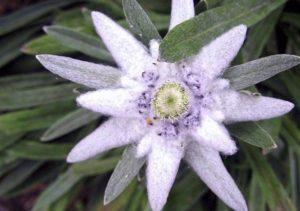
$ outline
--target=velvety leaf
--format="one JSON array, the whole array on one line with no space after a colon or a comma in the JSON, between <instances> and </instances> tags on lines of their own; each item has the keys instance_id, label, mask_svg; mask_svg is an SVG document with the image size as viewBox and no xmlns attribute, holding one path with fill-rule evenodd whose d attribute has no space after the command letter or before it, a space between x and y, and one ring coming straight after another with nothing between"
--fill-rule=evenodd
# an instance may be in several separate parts
<instances>
[{"instance_id":1,"label":"velvety leaf","mask_svg":"<svg viewBox=\"0 0 300 211\"><path fill-rule=\"evenodd\" d=\"M24 161L23 163L13 170L0 181L0 195L2 195L6 193L14 188L18 185L25 181L28 177L32 174L43 164L42 162L28 161Z\"/></svg>"},{"instance_id":2,"label":"velvety leaf","mask_svg":"<svg viewBox=\"0 0 300 211\"><path fill-rule=\"evenodd\" d=\"M30 22L46 14L47 13L60 7L68 5L68 4L76 2L76 0L67 0L63 1L57 0L47 0L49 1L44 1L39 3L28 6L9 15L0 18L0 24L1 26L0 31L0 35L10 32L25 25Z\"/></svg>"},{"instance_id":3,"label":"velvety leaf","mask_svg":"<svg viewBox=\"0 0 300 211\"><path fill-rule=\"evenodd\" d=\"M240 24L244 24L248 26L252 26L267 16L271 12L277 8L285 2L285 0L255 0L251 1L245 0L233 0L232 3L206 11L183 23L174 28L163 40L160 46L161 59L171 62L175 62L198 53L200 49L214 39L230 29L231 28Z\"/></svg>"},{"instance_id":4,"label":"velvety leaf","mask_svg":"<svg viewBox=\"0 0 300 211\"><path fill-rule=\"evenodd\" d=\"M91 122L97 119L101 116L99 113L95 113L88 110L82 109L76 109L78 110L72 112L60 119L56 122L42 135L41 140L44 141L50 141L57 138L67 134Z\"/></svg>"},{"instance_id":5,"label":"velvety leaf","mask_svg":"<svg viewBox=\"0 0 300 211\"><path fill-rule=\"evenodd\" d=\"M160 40L161 38L157 30L152 22L146 13L136 0L124 0L122 1L123 5L123 9L128 23L129 23L130 29L131 31L137 35L138 35L141 40L145 45L149 45L150 41L153 39Z\"/></svg>"},{"instance_id":6,"label":"velvety leaf","mask_svg":"<svg viewBox=\"0 0 300 211\"><path fill-rule=\"evenodd\" d=\"M36 141L21 140L19 144L17 144L7 150L7 153L11 154L13 156L21 159L40 160L64 160L66 157L68 153L72 148L74 144L52 144L40 143Z\"/></svg>"},{"instance_id":7,"label":"velvety leaf","mask_svg":"<svg viewBox=\"0 0 300 211\"><path fill-rule=\"evenodd\" d=\"M70 28L59 26L50 26L44 28L47 34L56 39L63 45L70 48L83 53L89 56L102 60L111 62L113 60L111 56L102 43L99 38L90 35L85 33L79 32L76 31Z\"/></svg>"},{"instance_id":8,"label":"velvety leaf","mask_svg":"<svg viewBox=\"0 0 300 211\"><path fill-rule=\"evenodd\" d=\"M63 45L56 39L47 35L43 35L30 41L26 43L23 46L21 50L24 53L32 55L43 54L55 54L57 55L69 53L73 53L75 50L72 49Z\"/></svg>"},{"instance_id":9,"label":"velvety leaf","mask_svg":"<svg viewBox=\"0 0 300 211\"><path fill-rule=\"evenodd\" d=\"M105 191L104 200L104 204L108 204L109 203L119 196L130 183L137 174L145 162L145 158L139 159L136 158L136 147L134 146L129 146L124 152L122 158L119 162L111 176L108 183Z\"/></svg>"},{"instance_id":10,"label":"velvety leaf","mask_svg":"<svg viewBox=\"0 0 300 211\"><path fill-rule=\"evenodd\" d=\"M0 111L14 110L17 109L33 107L34 106L47 104L70 99L74 99L76 95L73 91L79 85L73 84L61 84L63 85L58 85L38 88L23 90L14 91L12 92L0 93Z\"/></svg>"},{"instance_id":11,"label":"velvety leaf","mask_svg":"<svg viewBox=\"0 0 300 211\"><path fill-rule=\"evenodd\" d=\"M278 179L269 164L267 160L258 150L253 147L248 147L244 143L242 148L253 171L256 176L261 189L267 203L271 210L285 210L296 211L296 210L282 184Z\"/></svg>"},{"instance_id":12,"label":"velvety leaf","mask_svg":"<svg viewBox=\"0 0 300 211\"><path fill-rule=\"evenodd\" d=\"M91 176L95 176L101 174L106 173L113 170L115 167L119 159L119 156L115 156L117 157L112 157L105 159L94 159L85 161L81 163L73 164L72 166L72 170L74 174L79 175L83 177Z\"/></svg>"},{"instance_id":13,"label":"velvety leaf","mask_svg":"<svg viewBox=\"0 0 300 211\"><path fill-rule=\"evenodd\" d=\"M240 65L232 67L226 70L224 77L230 80L231 85L233 88L238 90L246 88L256 84L269 78L281 72L289 69L300 64L300 57L291 55L286 55L283 54L271 56L256 60Z\"/></svg>"},{"instance_id":14,"label":"velvety leaf","mask_svg":"<svg viewBox=\"0 0 300 211\"><path fill-rule=\"evenodd\" d=\"M230 125L228 126L230 133L231 134L235 137L252 145L263 148L269 149L276 148L277 146L270 134L259 125L259 123L253 122L244 122L246 123L241 123Z\"/></svg>"}]
</instances>

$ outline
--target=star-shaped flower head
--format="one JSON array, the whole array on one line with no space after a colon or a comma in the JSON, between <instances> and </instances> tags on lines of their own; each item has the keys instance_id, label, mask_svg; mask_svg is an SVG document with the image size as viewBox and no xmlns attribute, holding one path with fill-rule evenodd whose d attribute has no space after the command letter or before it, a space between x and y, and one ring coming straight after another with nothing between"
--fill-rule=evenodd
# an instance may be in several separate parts
<instances>
[{"instance_id":1,"label":"star-shaped flower head","mask_svg":"<svg viewBox=\"0 0 300 211\"><path fill-rule=\"evenodd\" d=\"M122 74L118 84L112 87L101 88L93 81L85 81L86 85L100 89L83 94L77 98L77 102L83 107L112 117L74 147L68 156L67 161L71 163L85 160L105 151L130 144L137 144L137 157L147 157L147 168L146 172L148 196L151 207L154 211L162 210L175 179L181 160L184 159L215 194L234 210L247 210L247 206L241 193L222 163L220 153L227 155L235 154L237 147L223 124L244 121L256 121L280 116L290 111L294 106L289 102L273 98L241 93L231 89L228 80L220 78L224 71L237 54L244 41L246 34L246 25L237 25L201 49L197 55L177 63L167 63L159 60L159 40L151 40L149 50L131 34L105 15L99 12L92 12L92 17L96 30L115 60ZM192 0L173 0L170 29L184 21L194 16L194 6ZM41 55L37 57L47 68L56 73L55 65L51 66L43 62L47 56ZM79 76L60 75L77 82ZM113 67L104 67L109 69L116 71ZM87 63L87 69L92 68L92 67Z\"/></svg>"}]
</instances>

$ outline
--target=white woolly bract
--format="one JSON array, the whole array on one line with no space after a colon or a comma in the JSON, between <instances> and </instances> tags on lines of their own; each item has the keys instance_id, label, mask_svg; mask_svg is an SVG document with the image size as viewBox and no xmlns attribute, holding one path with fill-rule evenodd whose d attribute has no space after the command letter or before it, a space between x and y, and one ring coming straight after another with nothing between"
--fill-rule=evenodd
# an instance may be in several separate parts
<instances>
[{"instance_id":1,"label":"white woolly bract","mask_svg":"<svg viewBox=\"0 0 300 211\"><path fill-rule=\"evenodd\" d=\"M71 163L82 161L90 158L96 156L96 155L108 150L130 144L140 139L144 135L145 129L138 120L125 118L111 118L90 134L82 140L74 147L67 157L67 161Z\"/></svg>"},{"instance_id":2,"label":"white woolly bract","mask_svg":"<svg viewBox=\"0 0 300 211\"><path fill-rule=\"evenodd\" d=\"M285 114L293 108L293 104L285 101L272 98L239 93L231 89L227 80L219 78L237 54L244 41L246 34L246 25L241 25L234 27L212 41L201 49L197 55L177 63L167 63L159 60L159 42L155 40L150 41L150 51L130 33L101 12L92 12L92 18L97 32L112 55L122 72L120 76L117 69L111 67L82 62L67 58L48 56L43 55L37 57L44 66L54 73L78 83L97 88L107 87L111 89L103 89L86 93L76 99L79 105L93 111L102 113L113 117L77 144L70 153L67 159L68 162L78 162L92 157L107 150L133 143L137 143L137 157L147 156L147 186L150 206L155 211L161 211L166 202L168 195L176 176L182 158L185 152L187 161L206 184L214 192L229 206L233 209L241 211L246 211L247 207L243 197L222 163L219 153L228 154L233 154L237 149L223 123L243 121L255 121L279 116ZM189 98L188 109L172 122L161 121L154 116L150 98L155 95L155 89L171 80L184 84ZM172 9L170 29L194 16L194 6L192 0L172 0ZM102 82L98 84L94 75L99 70ZM111 71L115 74L102 74L103 70ZM75 69L74 65L83 66ZM90 75L86 79L86 73ZM114 81L108 80L113 77Z\"/></svg>"}]
</instances>

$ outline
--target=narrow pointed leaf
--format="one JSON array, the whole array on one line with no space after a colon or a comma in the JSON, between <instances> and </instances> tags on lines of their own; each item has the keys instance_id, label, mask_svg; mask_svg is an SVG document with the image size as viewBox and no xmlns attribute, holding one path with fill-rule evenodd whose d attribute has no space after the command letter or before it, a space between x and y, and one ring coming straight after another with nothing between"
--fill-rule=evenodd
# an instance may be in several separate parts
<instances>
[{"instance_id":1,"label":"narrow pointed leaf","mask_svg":"<svg viewBox=\"0 0 300 211\"><path fill-rule=\"evenodd\" d=\"M11 155L21 159L40 160L64 160L66 157L68 153L72 148L74 144L52 144L40 143L36 141L21 140L19 144L17 144L7 150L7 152Z\"/></svg>"},{"instance_id":2,"label":"narrow pointed leaf","mask_svg":"<svg viewBox=\"0 0 300 211\"><path fill-rule=\"evenodd\" d=\"M61 26L48 26L50 27L45 27L45 30L47 34L56 39L63 45L92 57L102 60L112 62L113 60L111 56L107 50L105 48L102 42L98 38L82 32L79 32L70 28L65 27Z\"/></svg>"},{"instance_id":3,"label":"narrow pointed leaf","mask_svg":"<svg viewBox=\"0 0 300 211\"><path fill-rule=\"evenodd\" d=\"M0 47L1 45L0 52L0 56L1 54L0 61L0 68L19 56L21 53L20 49L23 44L38 30L35 28L32 29L20 31L20 33L18 33L4 37L5 38L0 39ZM1 25L0 30L1 30L2 26Z\"/></svg>"},{"instance_id":4,"label":"narrow pointed leaf","mask_svg":"<svg viewBox=\"0 0 300 211\"><path fill-rule=\"evenodd\" d=\"M13 91L13 92L0 93L0 111L15 110L15 109L28 108L39 105L42 105L70 99L74 99L76 95L73 91L79 85L73 84L61 84L63 85L58 85L46 87L37 88L33 89Z\"/></svg>"},{"instance_id":5,"label":"narrow pointed leaf","mask_svg":"<svg viewBox=\"0 0 300 211\"><path fill-rule=\"evenodd\" d=\"M276 55L263 58L256 60L240 65L232 67L226 70L224 77L230 80L231 85L233 88L238 90L246 88L272 77L277 74L281 72L289 69L300 64L300 57L297 56L281 54L282 55Z\"/></svg>"},{"instance_id":6,"label":"narrow pointed leaf","mask_svg":"<svg viewBox=\"0 0 300 211\"><path fill-rule=\"evenodd\" d=\"M0 132L1 132L7 135L20 133L32 131L47 128L64 115L65 112L69 112L70 110L74 109L75 106L73 101L66 101L68 102L49 104L50 105L41 106L37 108L7 113L0 115Z\"/></svg>"},{"instance_id":7,"label":"narrow pointed leaf","mask_svg":"<svg viewBox=\"0 0 300 211\"><path fill-rule=\"evenodd\" d=\"M65 194L72 188L82 179L81 176L74 174L73 173L71 169L69 169L64 173L62 174L41 193L36 201L32 210L34 211L38 211L47 210L47 209L52 203L56 201Z\"/></svg>"},{"instance_id":8,"label":"narrow pointed leaf","mask_svg":"<svg viewBox=\"0 0 300 211\"><path fill-rule=\"evenodd\" d=\"M263 148L269 149L276 148L276 144L271 135L257 123L255 122L244 122L246 123L241 123L230 125L228 126L230 133L231 134L235 137L252 145Z\"/></svg>"},{"instance_id":9,"label":"narrow pointed leaf","mask_svg":"<svg viewBox=\"0 0 300 211\"><path fill-rule=\"evenodd\" d=\"M72 53L76 51L72 49L63 45L56 39L48 35L43 35L30 41L26 43L25 44L22 48L21 51L24 53L32 55L43 54L54 54L59 55L61 54Z\"/></svg>"},{"instance_id":10,"label":"narrow pointed leaf","mask_svg":"<svg viewBox=\"0 0 300 211\"><path fill-rule=\"evenodd\" d=\"M253 147L246 146L245 144L242 144L242 148L253 171L258 180L260 187L268 205L270 208L270 210L283 210L296 211L296 209L292 203L288 195L279 179L276 176L273 170L265 157L258 150Z\"/></svg>"},{"instance_id":11,"label":"narrow pointed leaf","mask_svg":"<svg viewBox=\"0 0 300 211\"><path fill-rule=\"evenodd\" d=\"M277 8L285 2L285 0L256 0L252 1L244 0L232 0L229 4L206 11L183 23L174 28L163 40L160 47L161 58L170 62L175 62L196 54L198 53L201 48L231 28L238 25L243 24L247 25L248 27L255 24L267 16L271 12Z\"/></svg>"},{"instance_id":12,"label":"narrow pointed leaf","mask_svg":"<svg viewBox=\"0 0 300 211\"><path fill-rule=\"evenodd\" d=\"M0 133L0 151L4 150L8 147L12 145L18 141L20 140L20 138L25 134L20 133L20 134L7 135Z\"/></svg>"},{"instance_id":13,"label":"narrow pointed leaf","mask_svg":"<svg viewBox=\"0 0 300 211\"><path fill-rule=\"evenodd\" d=\"M275 26L277 23L283 9L283 5L270 14L264 19L249 29L247 34L247 38L243 47L241 50L241 53L243 58L243 62L246 62L254 60L259 58L263 52L264 48L265 48L267 43L269 40L271 35L274 30Z\"/></svg>"},{"instance_id":14,"label":"narrow pointed leaf","mask_svg":"<svg viewBox=\"0 0 300 211\"><path fill-rule=\"evenodd\" d=\"M0 31L0 35L3 35L23 26L32 21L51 11L63 6L76 2L76 0L67 0L63 1L59 0L47 0L49 1L45 1L35 4L34 4L9 15L0 18L0 24L1 26Z\"/></svg>"},{"instance_id":15,"label":"narrow pointed leaf","mask_svg":"<svg viewBox=\"0 0 300 211\"><path fill-rule=\"evenodd\" d=\"M114 156L116 157L112 157L104 159L96 159L88 160L84 162L75 164L72 166L72 170L74 174L79 175L82 177L93 176L95 176L112 171L115 167L117 163L120 158L119 156Z\"/></svg>"},{"instance_id":16,"label":"narrow pointed leaf","mask_svg":"<svg viewBox=\"0 0 300 211\"><path fill-rule=\"evenodd\" d=\"M25 161L0 181L0 195L2 195L10 191L14 188L22 183L39 168L42 164L42 162L29 161Z\"/></svg>"},{"instance_id":17,"label":"narrow pointed leaf","mask_svg":"<svg viewBox=\"0 0 300 211\"><path fill-rule=\"evenodd\" d=\"M153 39L160 40L161 38L156 28L146 13L136 0L124 0L122 1L123 5L123 9L126 17L127 22L129 23L130 29L132 32L139 36L139 37L145 45L149 45L150 41Z\"/></svg>"},{"instance_id":18,"label":"narrow pointed leaf","mask_svg":"<svg viewBox=\"0 0 300 211\"><path fill-rule=\"evenodd\" d=\"M104 204L108 204L109 203L119 196L130 183L137 174L145 162L145 159L143 158L140 159L136 158L136 147L134 146L129 146L124 152L122 158L119 162L111 176L108 183L105 191L104 200Z\"/></svg>"},{"instance_id":19,"label":"narrow pointed leaf","mask_svg":"<svg viewBox=\"0 0 300 211\"><path fill-rule=\"evenodd\" d=\"M298 28L300 28L300 15L299 13L295 13L285 12L282 17L281 20L281 21L289 23L297 27Z\"/></svg>"},{"instance_id":20,"label":"narrow pointed leaf","mask_svg":"<svg viewBox=\"0 0 300 211\"><path fill-rule=\"evenodd\" d=\"M88 110L82 109L76 109L78 110L72 112L60 119L56 122L42 135L41 140L44 141L50 141L57 138L67 134L91 122L99 118L100 114L92 112Z\"/></svg>"},{"instance_id":21,"label":"narrow pointed leaf","mask_svg":"<svg viewBox=\"0 0 300 211\"><path fill-rule=\"evenodd\" d=\"M1 88L0 93L3 93L11 91L24 90L35 87L42 86L52 85L58 83L63 82L64 80L57 78L50 73L42 72L44 73L34 73L16 74L3 77L0 78L0 86Z\"/></svg>"}]
</instances>

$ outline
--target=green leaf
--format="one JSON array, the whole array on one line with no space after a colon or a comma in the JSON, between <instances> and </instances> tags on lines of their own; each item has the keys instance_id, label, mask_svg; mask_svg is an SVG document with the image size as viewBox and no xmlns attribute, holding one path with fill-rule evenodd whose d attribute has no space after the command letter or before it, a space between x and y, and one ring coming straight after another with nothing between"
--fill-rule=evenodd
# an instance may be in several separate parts
<instances>
[{"instance_id":1,"label":"green leaf","mask_svg":"<svg viewBox=\"0 0 300 211\"><path fill-rule=\"evenodd\" d=\"M38 29L34 28L24 31L24 30L12 35L4 37L4 38L0 40L0 47L1 45L0 52L0 56L1 54L0 61L0 68L8 63L12 60L18 57L21 53L20 49L21 47L37 30ZM0 24L1 26L1 22ZM1 31L1 27L0 29Z\"/></svg>"},{"instance_id":2,"label":"green leaf","mask_svg":"<svg viewBox=\"0 0 300 211\"><path fill-rule=\"evenodd\" d=\"M240 24L244 24L249 27L255 24L267 16L271 12L277 8L285 2L285 0L233 0L232 3L204 12L185 22L177 26L172 30L167 35L163 40L160 46L160 52L161 58L169 62L175 62L196 54L198 53L201 48L231 28Z\"/></svg>"},{"instance_id":3,"label":"green leaf","mask_svg":"<svg viewBox=\"0 0 300 211\"><path fill-rule=\"evenodd\" d=\"M20 134L7 135L0 133L0 151L1 151L12 145L18 141L24 134L20 133Z\"/></svg>"},{"instance_id":4,"label":"green leaf","mask_svg":"<svg viewBox=\"0 0 300 211\"><path fill-rule=\"evenodd\" d=\"M16 74L3 77L0 78L0 88L1 86L0 94L5 93L11 91L24 90L35 87L42 86L52 85L61 82L65 81L54 77L53 74L45 73L26 73L24 74Z\"/></svg>"},{"instance_id":5,"label":"green leaf","mask_svg":"<svg viewBox=\"0 0 300 211\"><path fill-rule=\"evenodd\" d=\"M60 119L56 122L42 135L41 140L44 141L50 141L67 134L91 122L99 118L101 115L97 113L92 112L88 110L82 109L76 109L78 110L72 112Z\"/></svg>"},{"instance_id":6,"label":"green leaf","mask_svg":"<svg viewBox=\"0 0 300 211\"><path fill-rule=\"evenodd\" d=\"M95 64L96 63L85 62L80 60L72 59L67 57L50 55L38 55L37 58L45 67L53 73L76 83L82 84L88 87L99 89L99 88L114 87L118 86L120 82L120 78L122 74L119 70L113 67Z\"/></svg>"},{"instance_id":7,"label":"green leaf","mask_svg":"<svg viewBox=\"0 0 300 211\"><path fill-rule=\"evenodd\" d=\"M69 170L62 174L42 192L39 196L33 207L32 211L43 211L47 210L52 203L56 201L64 195L72 188L82 179L79 175L73 174L72 170L70 168Z\"/></svg>"},{"instance_id":8,"label":"green leaf","mask_svg":"<svg viewBox=\"0 0 300 211\"><path fill-rule=\"evenodd\" d=\"M61 26L50 26L44 28L47 34L56 39L63 45L87 55L98 59L110 62L114 61L113 60L111 56L102 43L99 38L90 35L85 33L75 31L73 29Z\"/></svg>"},{"instance_id":9,"label":"green leaf","mask_svg":"<svg viewBox=\"0 0 300 211\"><path fill-rule=\"evenodd\" d=\"M32 40L28 42L23 46L22 47L21 51L24 53L32 55L43 54L54 54L59 55L61 54L72 53L76 51L72 49L63 45L56 39L47 35L43 35L39 37Z\"/></svg>"},{"instance_id":10,"label":"green leaf","mask_svg":"<svg viewBox=\"0 0 300 211\"><path fill-rule=\"evenodd\" d=\"M72 165L72 170L74 174L79 175L82 177L93 176L94 176L112 171L115 167L120 157L118 156L114 157L112 157L104 159L96 159L88 160L84 162L75 164Z\"/></svg>"},{"instance_id":11,"label":"green leaf","mask_svg":"<svg viewBox=\"0 0 300 211\"><path fill-rule=\"evenodd\" d=\"M277 146L275 142L269 133L258 124L260 123L252 122L244 122L246 123L241 123L230 125L228 127L231 134L235 137L239 139L252 145L266 149L270 149L278 147Z\"/></svg>"},{"instance_id":12,"label":"green leaf","mask_svg":"<svg viewBox=\"0 0 300 211\"><path fill-rule=\"evenodd\" d=\"M0 24L1 26L0 31L0 35L2 35L8 33L21 27L42 16L51 11L63 6L76 2L76 0L67 0L63 1L57 0L48 0L50 1L45 1L35 4L31 6L24 7L24 9L18 10L18 11L6 16L0 18Z\"/></svg>"},{"instance_id":13,"label":"green leaf","mask_svg":"<svg viewBox=\"0 0 300 211\"><path fill-rule=\"evenodd\" d=\"M171 202L166 204L166 210L189 210L193 204L195 204L199 199L207 190L207 189L196 174L193 172L189 172L188 174L184 174L183 178L179 181L176 184L170 194L169 199L167 199Z\"/></svg>"},{"instance_id":14,"label":"green leaf","mask_svg":"<svg viewBox=\"0 0 300 211\"><path fill-rule=\"evenodd\" d=\"M249 210L250 211L261 211L266 210L265 205L266 205L264 197L261 191L261 189L258 183L258 179L257 179L256 175L253 175L250 183L249 198L248 202Z\"/></svg>"},{"instance_id":15,"label":"green leaf","mask_svg":"<svg viewBox=\"0 0 300 211\"><path fill-rule=\"evenodd\" d=\"M8 192L14 188L22 183L29 177L43 164L42 162L28 161L24 161L23 163L13 170L5 177L0 181L0 195L2 195Z\"/></svg>"},{"instance_id":16,"label":"green leaf","mask_svg":"<svg viewBox=\"0 0 300 211\"><path fill-rule=\"evenodd\" d=\"M29 191L34 187L38 186L38 185L47 183L57 176L64 169L66 165L63 163L51 162L53 163L48 163L46 164L47 168L42 167L37 170L29 177L23 182L19 185L17 186L7 193L5 195L6 198L10 198L19 196Z\"/></svg>"},{"instance_id":17,"label":"green leaf","mask_svg":"<svg viewBox=\"0 0 300 211\"><path fill-rule=\"evenodd\" d=\"M264 19L249 29L247 34L247 38L241 51L242 56L243 58L243 62L246 62L257 59L261 56L266 45L269 40L271 35L274 30L275 26L277 23L281 13L283 9L283 7L281 7L274 11Z\"/></svg>"},{"instance_id":18,"label":"green leaf","mask_svg":"<svg viewBox=\"0 0 300 211\"><path fill-rule=\"evenodd\" d=\"M121 6L122 5L120 5L114 1L100 0L89 0L89 1L94 3L100 6L100 8L108 12L114 16L119 17L123 17L123 12Z\"/></svg>"},{"instance_id":19,"label":"green leaf","mask_svg":"<svg viewBox=\"0 0 300 211\"><path fill-rule=\"evenodd\" d=\"M34 141L22 140L21 142L8 149L7 152L8 153L13 156L21 159L40 160L64 160L69 151L73 148L73 144L52 144L40 143L36 141Z\"/></svg>"},{"instance_id":20,"label":"green leaf","mask_svg":"<svg viewBox=\"0 0 300 211\"><path fill-rule=\"evenodd\" d=\"M156 28L146 13L136 0L124 0L122 2L123 4L123 8L126 19L130 27L130 30L137 35L138 35L141 40L145 45L149 45L150 41L154 39L158 40L162 39L161 38Z\"/></svg>"},{"instance_id":21,"label":"green leaf","mask_svg":"<svg viewBox=\"0 0 300 211\"><path fill-rule=\"evenodd\" d=\"M282 184L278 179L275 174L267 160L258 150L253 147L245 146L247 145L242 144L242 148L251 167L254 173L258 180L260 187L268 205L270 208L270 210L283 210L296 211L296 210Z\"/></svg>"},{"instance_id":22,"label":"green leaf","mask_svg":"<svg viewBox=\"0 0 300 211\"><path fill-rule=\"evenodd\" d=\"M232 67L226 70L224 77L230 80L231 85L233 88L238 90L246 88L256 84L269 78L281 72L289 69L300 64L300 57L291 55L286 55L283 54L279 55L270 56L256 60L240 65Z\"/></svg>"},{"instance_id":23,"label":"green leaf","mask_svg":"<svg viewBox=\"0 0 300 211\"><path fill-rule=\"evenodd\" d=\"M22 162L20 161L16 161L9 163L6 165L1 166L0 171L0 176L1 178L16 167Z\"/></svg>"},{"instance_id":24,"label":"green leaf","mask_svg":"<svg viewBox=\"0 0 300 211\"><path fill-rule=\"evenodd\" d=\"M64 113L74 109L75 105L71 100L66 102L51 104L33 109L26 110L13 112L0 115L0 132L1 132L7 135L20 133L32 131L47 128L60 118L64 115Z\"/></svg>"},{"instance_id":25,"label":"green leaf","mask_svg":"<svg viewBox=\"0 0 300 211\"><path fill-rule=\"evenodd\" d=\"M122 156L122 158L119 162L111 176L105 190L104 201L105 205L109 203L119 196L130 183L137 174L145 162L145 158L141 158L141 159L136 158L136 148L135 146L134 146L127 147Z\"/></svg>"},{"instance_id":26,"label":"green leaf","mask_svg":"<svg viewBox=\"0 0 300 211\"><path fill-rule=\"evenodd\" d=\"M289 73L282 74L280 77L280 78L284 83L287 88L293 99L296 103L297 107L300 107L300 88L299 84L300 76L297 75L291 72L287 72Z\"/></svg>"},{"instance_id":27,"label":"green leaf","mask_svg":"<svg viewBox=\"0 0 300 211\"><path fill-rule=\"evenodd\" d=\"M294 13L286 12L284 13L283 14L281 20L282 22L286 22L291 24L297 27L298 28L300 28L300 14Z\"/></svg>"},{"instance_id":28,"label":"green leaf","mask_svg":"<svg viewBox=\"0 0 300 211\"><path fill-rule=\"evenodd\" d=\"M216 7L220 5L221 5L222 1L223 0L202 0L205 2L207 9L211 9Z\"/></svg>"},{"instance_id":29,"label":"green leaf","mask_svg":"<svg viewBox=\"0 0 300 211\"><path fill-rule=\"evenodd\" d=\"M0 111L15 110L15 109L28 108L39 105L42 105L70 99L74 99L76 95L73 91L79 85L71 84L67 83L69 84L64 84L52 86L35 88L34 89L13 91L13 92L0 93Z\"/></svg>"}]
</instances>

